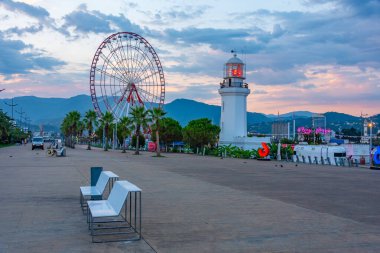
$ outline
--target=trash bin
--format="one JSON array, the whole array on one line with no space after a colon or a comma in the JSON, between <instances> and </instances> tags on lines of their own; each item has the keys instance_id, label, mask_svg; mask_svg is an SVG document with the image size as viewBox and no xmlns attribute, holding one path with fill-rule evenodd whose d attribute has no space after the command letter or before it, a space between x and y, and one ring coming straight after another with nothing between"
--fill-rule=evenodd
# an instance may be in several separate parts
<instances>
[{"instance_id":1,"label":"trash bin","mask_svg":"<svg viewBox=\"0 0 380 253\"><path fill-rule=\"evenodd\" d=\"M365 165L365 160L364 156L361 156L360 161L360 165Z\"/></svg>"},{"instance_id":2,"label":"trash bin","mask_svg":"<svg viewBox=\"0 0 380 253\"><path fill-rule=\"evenodd\" d=\"M91 186L95 186L103 169L103 167L91 167Z\"/></svg>"}]
</instances>

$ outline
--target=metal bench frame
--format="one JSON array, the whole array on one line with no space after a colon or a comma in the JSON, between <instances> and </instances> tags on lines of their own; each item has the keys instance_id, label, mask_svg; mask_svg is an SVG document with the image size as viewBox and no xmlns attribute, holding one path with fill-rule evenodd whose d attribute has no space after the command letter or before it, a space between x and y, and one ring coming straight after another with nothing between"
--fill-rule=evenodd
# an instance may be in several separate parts
<instances>
[{"instance_id":1,"label":"metal bench frame","mask_svg":"<svg viewBox=\"0 0 380 253\"><path fill-rule=\"evenodd\" d=\"M93 243L127 241L136 241L142 239L141 230L142 215L141 200L141 189L127 181L117 181L114 186L107 200L93 201L88 201L87 218L88 225ZM99 203L107 204L109 208L103 215L98 213L95 218L93 214ZM128 235L127 237L114 239L116 238L105 239L111 235ZM107 211L114 211L114 214L107 214ZM105 230L111 232L102 232ZM109 224L117 224L113 226Z\"/></svg>"}]
</instances>

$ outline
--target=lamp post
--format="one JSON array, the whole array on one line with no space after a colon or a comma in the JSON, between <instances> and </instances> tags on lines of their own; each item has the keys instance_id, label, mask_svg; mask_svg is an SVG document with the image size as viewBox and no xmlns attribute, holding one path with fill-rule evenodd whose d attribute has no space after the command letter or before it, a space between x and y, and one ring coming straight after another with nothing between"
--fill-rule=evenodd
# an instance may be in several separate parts
<instances>
[{"instance_id":1,"label":"lamp post","mask_svg":"<svg viewBox=\"0 0 380 253\"><path fill-rule=\"evenodd\" d=\"M371 166L371 159L372 143L372 129L374 125L375 124L371 121L368 125L369 129L370 129L369 138L369 163Z\"/></svg>"}]
</instances>

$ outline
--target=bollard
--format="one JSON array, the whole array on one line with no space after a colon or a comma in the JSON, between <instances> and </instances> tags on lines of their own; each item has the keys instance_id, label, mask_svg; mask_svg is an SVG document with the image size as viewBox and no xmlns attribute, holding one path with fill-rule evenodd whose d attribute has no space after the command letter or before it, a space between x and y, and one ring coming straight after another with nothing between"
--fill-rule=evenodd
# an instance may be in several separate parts
<instances>
[{"instance_id":1,"label":"bollard","mask_svg":"<svg viewBox=\"0 0 380 253\"><path fill-rule=\"evenodd\" d=\"M199 154L199 148L197 146L197 151L196 152L198 156Z\"/></svg>"},{"instance_id":2,"label":"bollard","mask_svg":"<svg viewBox=\"0 0 380 253\"><path fill-rule=\"evenodd\" d=\"M312 164L312 161L310 156L308 156L309 164Z\"/></svg>"},{"instance_id":3,"label":"bollard","mask_svg":"<svg viewBox=\"0 0 380 253\"><path fill-rule=\"evenodd\" d=\"M299 157L300 156L296 155L296 162L299 163Z\"/></svg>"},{"instance_id":4,"label":"bollard","mask_svg":"<svg viewBox=\"0 0 380 253\"><path fill-rule=\"evenodd\" d=\"M205 146L203 149L203 156L205 156Z\"/></svg>"},{"instance_id":5,"label":"bollard","mask_svg":"<svg viewBox=\"0 0 380 253\"><path fill-rule=\"evenodd\" d=\"M327 157L327 161L329 165L331 165L331 161L329 157Z\"/></svg>"},{"instance_id":6,"label":"bollard","mask_svg":"<svg viewBox=\"0 0 380 253\"><path fill-rule=\"evenodd\" d=\"M338 161L336 157L334 157L335 161L335 165L338 166L339 166Z\"/></svg>"},{"instance_id":7,"label":"bollard","mask_svg":"<svg viewBox=\"0 0 380 253\"><path fill-rule=\"evenodd\" d=\"M318 158L316 156L314 160L316 165L318 165Z\"/></svg>"},{"instance_id":8,"label":"bollard","mask_svg":"<svg viewBox=\"0 0 380 253\"><path fill-rule=\"evenodd\" d=\"M303 163L306 163L305 158L306 157L302 156Z\"/></svg>"},{"instance_id":9,"label":"bollard","mask_svg":"<svg viewBox=\"0 0 380 253\"><path fill-rule=\"evenodd\" d=\"M324 159L321 155L321 164L324 165L325 165Z\"/></svg>"}]
</instances>

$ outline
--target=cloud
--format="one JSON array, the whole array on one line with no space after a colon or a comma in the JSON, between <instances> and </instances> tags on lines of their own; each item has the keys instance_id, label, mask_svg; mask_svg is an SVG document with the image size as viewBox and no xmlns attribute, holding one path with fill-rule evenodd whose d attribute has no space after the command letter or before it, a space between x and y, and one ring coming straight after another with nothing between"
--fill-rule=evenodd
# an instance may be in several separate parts
<instances>
[{"instance_id":1,"label":"cloud","mask_svg":"<svg viewBox=\"0 0 380 253\"><path fill-rule=\"evenodd\" d=\"M307 65L333 64L342 65L370 65L379 69L380 47L377 42L379 41L380 27L373 24L380 23L380 15L374 16L360 16L354 15L347 8L338 9L339 5L335 5L326 10L314 12L288 11L290 12L261 10L248 13L240 14L240 18L248 20L253 17L275 23L272 34L282 34L278 37L265 41L261 44L261 49L254 57L253 63L255 68L269 67L273 69L285 70ZM279 24L281 28L275 28Z\"/></svg>"},{"instance_id":2,"label":"cloud","mask_svg":"<svg viewBox=\"0 0 380 253\"><path fill-rule=\"evenodd\" d=\"M23 2L18 2L10 0L0 0L0 6L3 6L6 10L27 16L32 18L36 20L37 24L30 25L25 27L21 28L17 26L10 28L4 31L7 35L18 35L16 36L22 35L26 33L34 34L42 31L44 27L50 28L51 29L57 31L56 25L55 23L55 19L51 17L49 12L45 9L43 7L31 5ZM7 20L8 15L4 16Z\"/></svg>"},{"instance_id":3,"label":"cloud","mask_svg":"<svg viewBox=\"0 0 380 253\"><path fill-rule=\"evenodd\" d=\"M28 16L35 18L39 20L44 20L48 19L50 15L48 11L42 7L30 5L22 2L17 2L10 0L4 0L0 1L0 6L2 6L9 11L22 13Z\"/></svg>"},{"instance_id":4,"label":"cloud","mask_svg":"<svg viewBox=\"0 0 380 253\"><path fill-rule=\"evenodd\" d=\"M169 25L174 22L180 22L195 19L200 17L203 16L206 11L212 7L206 5L198 6L184 5L186 6L180 5L176 5L169 8L171 9L168 10L159 10L154 13L147 11L143 12L147 15L152 19L151 24Z\"/></svg>"},{"instance_id":5,"label":"cloud","mask_svg":"<svg viewBox=\"0 0 380 253\"><path fill-rule=\"evenodd\" d=\"M318 87L314 84L308 83L306 84L296 84L295 87L297 87L308 90L313 89Z\"/></svg>"},{"instance_id":6,"label":"cloud","mask_svg":"<svg viewBox=\"0 0 380 253\"><path fill-rule=\"evenodd\" d=\"M211 99L215 99L215 97L217 97L218 92L218 88L219 86L215 84L209 84L191 83L190 86L186 86L180 90L173 92L168 91L166 94L167 98L169 101L177 98L183 98L194 99L200 101L206 101Z\"/></svg>"},{"instance_id":7,"label":"cloud","mask_svg":"<svg viewBox=\"0 0 380 253\"><path fill-rule=\"evenodd\" d=\"M33 70L50 70L65 63L57 59L51 57L47 57L36 51L33 46L26 44L20 40L10 40L4 39L0 32L0 74L8 75L17 74L22 74L29 73Z\"/></svg>"},{"instance_id":8,"label":"cloud","mask_svg":"<svg viewBox=\"0 0 380 253\"><path fill-rule=\"evenodd\" d=\"M205 28L188 27L180 30L172 29L165 29L161 35L161 39L165 40L168 43L176 43L182 46L188 46L205 44L209 45L213 49L228 52L234 49L243 49L245 53L251 53L249 54L257 53L265 46L263 45L275 37L270 33L258 28L248 29L227 29Z\"/></svg>"},{"instance_id":9,"label":"cloud","mask_svg":"<svg viewBox=\"0 0 380 253\"><path fill-rule=\"evenodd\" d=\"M254 26L250 28L244 27L239 29L219 28L207 28L189 27L181 29L170 28L151 35L160 40L164 40L167 44L173 44L182 49L199 46L208 46L213 50L229 52L232 48L247 54L247 64L250 69L269 69L273 71L272 75L265 75L259 72L252 75L252 79L259 83L269 85L284 85L304 80L305 76L300 71L303 66L327 64L346 65L364 65L380 69L380 46L378 46L380 27L372 24L380 23L380 16L366 17L360 17L354 16L346 10L340 10L333 6L326 10L315 12L258 10L253 12L240 14L236 17L247 23L253 17L262 19L268 24L272 23L272 30L270 31ZM198 56L198 62L184 64L181 62L166 69L170 71L183 71L196 73L205 68L203 62L208 60L210 54L202 54L197 49L192 52ZM219 70L209 64L208 72L214 73Z\"/></svg>"},{"instance_id":10,"label":"cloud","mask_svg":"<svg viewBox=\"0 0 380 253\"><path fill-rule=\"evenodd\" d=\"M11 28L6 30L5 33L12 34L12 33L15 34L21 35L25 33L30 33L32 34L37 33L43 30L43 26L41 25L37 25L35 26L31 26L23 28L15 27Z\"/></svg>"},{"instance_id":11,"label":"cloud","mask_svg":"<svg viewBox=\"0 0 380 253\"><path fill-rule=\"evenodd\" d=\"M110 33L122 30L125 31L132 31L138 33L142 33L142 28L139 26L134 24L122 14L117 15L119 16L111 15L106 15L98 11L94 11L88 10L86 5L82 4L74 11L64 16L64 25L59 29L63 32L67 31L72 27L77 34L100 33Z\"/></svg>"},{"instance_id":12,"label":"cloud","mask_svg":"<svg viewBox=\"0 0 380 253\"><path fill-rule=\"evenodd\" d=\"M127 3L127 6L131 8L137 8L138 6L138 4L134 2L131 2Z\"/></svg>"},{"instance_id":13,"label":"cloud","mask_svg":"<svg viewBox=\"0 0 380 253\"><path fill-rule=\"evenodd\" d=\"M353 0L309 0L305 2L306 5L310 5L323 4L329 3L329 4L333 3L335 4L337 8L342 8L350 12L354 15L366 16L366 17L370 16L379 15L380 13L380 2L377 0L359 0L361 1Z\"/></svg>"},{"instance_id":14,"label":"cloud","mask_svg":"<svg viewBox=\"0 0 380 253\"><path fill-rule=\"evenodd\" d=\"M268 92L264 90L256 89L252 91L252 95L253 94L257 95L268 94Z\"/></svg>"},{"instance_id":15,"label":"cloud","mask_svg":"<svg viewBox=\"0 0 380 253\"><path fill-rule=\"evenodd\" d=\"M305 75L300 71L295 69L277 70L276 71L272 69L266 68L262 68L254 71L248 72L248 73L247 77L255 82L255 84L260 85L285 85L295 83L302 80L306 79Z\"/></svg>"}]
</instances>

